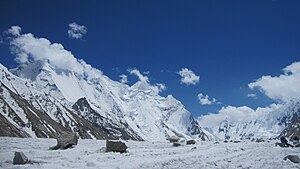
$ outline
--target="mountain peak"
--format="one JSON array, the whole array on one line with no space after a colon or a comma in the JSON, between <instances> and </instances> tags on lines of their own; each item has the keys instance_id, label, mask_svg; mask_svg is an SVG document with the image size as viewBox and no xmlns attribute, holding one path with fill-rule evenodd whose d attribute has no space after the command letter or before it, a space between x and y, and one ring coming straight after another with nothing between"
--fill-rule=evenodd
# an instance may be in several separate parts
<instances>
[{"instance_id":1,"label":"mountain peak","mask_svg":"<svg viewBox=\"0 0 300 169\"><path fill-rule=\"evenodd\" d=\"M16 93L20 93L28 103L34 105L41 111L49 114L52 120L59 122L64 126L77 130L70 125L71 123L75 127L76 119L80 121L77 125L83 122L78 116L87 120L90 124L100 127L103 133L110 133L116 138L144 140L158 141L162 141L171 135L176 135L184 138L197 137L206 138L199 126L194 120L190 112L187 111L181 103L172 96L165 98L159 95L160 90L159 85L151 85L149 81L141 79L132 86L123 85L110 79L97 70L84 64L86 71L82 74L67 70L62 70L46 62L38 61L24 63L16 68L11 70L11 77L19 80L1 80L5 85L10 86ZM89 138L93 135L92 131L81 131L83 138ZM23 108L13 102L10 106L17 112ZM101 136L94 135L97 139ZM26 82L30 79L30 85ZM89 129L82 127L86 130ZM23 128L15 124L18 127Z\"/></svg>"}]
</instances>

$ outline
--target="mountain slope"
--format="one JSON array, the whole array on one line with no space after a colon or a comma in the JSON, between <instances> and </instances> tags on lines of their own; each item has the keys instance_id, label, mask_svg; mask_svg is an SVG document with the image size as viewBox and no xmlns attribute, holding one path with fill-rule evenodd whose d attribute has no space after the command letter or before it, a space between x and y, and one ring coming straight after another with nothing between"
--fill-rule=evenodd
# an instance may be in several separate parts
<instances>
[{"instance_id":1,"label":"mountain slope","mask_svg":"<svg viewBox=\"0 0 300 169\"><path fill-rule=\"evenodd\" d=\"M208 139L201 129L198 124L180 102L171 96L166 98L159 96L157 89L146 81L139 81L131 87L112 80L102 74L102 72L82 64L86 71L81 74L67 70L59 69L46 62L38 61L31 61L23 64L16 68L9 71L2 65L0 66L1 74L1 119L9 121L16 129L17 136L21 136L21 133L27 133L23 136L40 137L54 137L59 130L71 130L77 132L81 138L96 138L100 139L111 138L118 138L138 140L147 140L160 141L174 135L184 138L199 137L204 140ZM10 109L11 114L7 113L6 109ZM14 118L13 116L20 116L20 118ZM11 136L16 136L16 134L11 133Z\"/></svg>"}]
</instances>

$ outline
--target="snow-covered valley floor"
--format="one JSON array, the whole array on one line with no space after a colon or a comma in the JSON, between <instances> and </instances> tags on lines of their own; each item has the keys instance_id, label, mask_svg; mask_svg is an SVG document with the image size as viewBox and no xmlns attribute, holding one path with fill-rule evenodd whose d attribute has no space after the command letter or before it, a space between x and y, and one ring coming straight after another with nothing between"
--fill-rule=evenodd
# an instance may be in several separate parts
<instances>
[{"instance_id":1,"label":"snow-covered valley floor","mask_svg":"<svg viewBox=\"0 0 300 169\"><path fill-rule=\"evenodd\" d=\"M58 168L76 168L81 169L85 168L110 169L121 168L130 169L161 168L168 169L172 168L189 169L195 168L196 169L232 169L236 168L247 169L300 169L300 164L295 164L288 160L282 160L286 155L296 155L300 156L300 148L281 148L274 145L275 141L260 143L251 142L231 143L233 142L215 144L212 142L198 142L194 145L186 145L179 147L172 147L172 143L162 142L145 142L125 141L128 147L128 153L105 153L105 140L79 140L78 145L71 149L63 150L47 150L51 146L56 145L56 139L10 138L2 137L0 140L0 168L47 168L51 169ZM18 165L13 165L12 162L15 151L22 151L35 164Z\"/></svg>"}]
</instances>

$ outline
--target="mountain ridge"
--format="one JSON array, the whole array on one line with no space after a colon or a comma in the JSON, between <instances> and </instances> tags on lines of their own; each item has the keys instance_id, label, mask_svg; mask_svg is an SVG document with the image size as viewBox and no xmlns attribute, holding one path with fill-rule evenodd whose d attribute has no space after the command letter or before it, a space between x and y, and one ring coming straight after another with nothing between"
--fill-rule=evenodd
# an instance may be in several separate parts
<instances>
[{"instance_id":1,"label":"mountain ridge","mask_svg":"<svg viewBox=\"0 0 300 169\"><path fill-rule=\"evenodd\" d=\"M228 118L225 119L219 123L211 127L203 127L207 130L212 134L218 139L223 140L238 140L249 139L256 138L254 139L263 138L269 139L272 138L277 138L281 136L285 136L286 137L291 138L295 136L300 136L299 126L300 108L300 99L291 99L288 102L276 109L268 112L256 118L247 120L242 122L238 122ZM201 125L201 118L198 120Z\"/></svg>"},{"instance_id":2,"label":"mountain ridge","mask_svg":"<svg viewBox=\"0 0 300 169\"><path fill-rule=\"evenodd\" d=\"M31 61L9 71L6 67L0 64L1 76L1 96L3 106L6 100L10 100L10 105L13 110L23 110L27 108L21 106L15 101L23 99L24 105L29 105L36 109L32 112L40 111L58 124L54 124L76 132L82 138L93 138L104 139L109 137L126 139L162 141L174 135L184 138L193 138L198 137L204 140L208 139L197 122L193 118L190 112L187 111L181 103L172 96L164 97L159 96L159 88L154 85L150 85L148 79L142 79L131 86L114 81L103 75L101 71L90 67L89 70L95 74L90 75L88 71L81 74L67 70L57 69L49 63L40 61ZM25 129L29 131L28 135L40 137L55 137L55 134L36 135L37 129L32 133L30 129L16 123L12 122L12 125L22 130ZM24 114L23 122L27 120L30 124L32 119L26 119L30 115ZM1 111L6 119L13 121L4 111ZM35 116L40 117L36 112ZM80 124L85 123L86 127ZM39 132L46 132L46 129ZM5 90L7 94L4 98Z\"/></svg>"}]
</instances>

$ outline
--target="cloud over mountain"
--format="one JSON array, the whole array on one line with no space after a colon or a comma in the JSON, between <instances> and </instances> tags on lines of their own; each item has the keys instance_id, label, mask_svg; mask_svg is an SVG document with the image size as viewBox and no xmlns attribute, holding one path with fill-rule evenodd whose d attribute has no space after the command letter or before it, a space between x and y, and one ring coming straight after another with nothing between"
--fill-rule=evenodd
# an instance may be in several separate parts
<instances>
[{"instance_id":1,"label":"cloud over mountain","mask_svg":"<svg viewBox=\"0 0 300 169\"><path fill-rule=\"evenodd\" d=\"M51 65L58 69L63 70L73 71L79 75L85 76L89 76L89 78L97 77L98 73L102 74L102 72L94 68L93 68L82 60L78 60L72 53L64 48L62 44L58 43L51 43L48 39L35 37L32 33L21 34L21 27L17 26L12 26L8 31L7 37L8 36L11 53L16 56L15 60L20 64L25 63L31 61L40 61L47 62Z\"/></svg>"},{"instance_id":2,"label":"cloud over mountain","mask_svg":"<svg viewBox=\"0 0 300 169\"><path fill-rule=\"evenodd\" d=\"M223 120L228 119L235 122L244 122L248 121L252 119L255 119L264 114L275 110L282 106L278 104L272 104L266 107L259 107L255 110L250 108L251 107L244 106L238 107L234 106L230 106L222 107L219 111L218 113L214 114L212 113L207 115L201 116L199 118L200 125L204 127L211 127L218 126Z\"/></svg>"},{"instance_id":3,"label":"cloud over mountain","mask_svg":"<svg viewBox=\"0 0 300 169\"><path fill-rule=\"evenodd\" d=\"M295 62L283 69L283 74L282 74L278 76L274 76L266 75L268 76L263 76L254 82L253 82L249 84L248 85L250 89L255 89L255 88L259 89L262 93L266 94L269 98L276 100L283 101L287 101L293 98L300 98L300 62Z\"/></svg>"}]
</instances>

